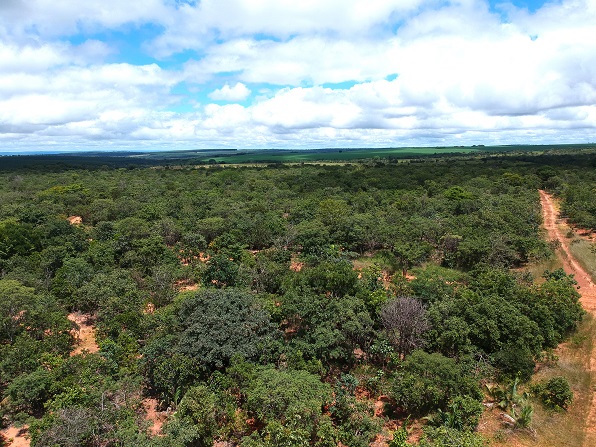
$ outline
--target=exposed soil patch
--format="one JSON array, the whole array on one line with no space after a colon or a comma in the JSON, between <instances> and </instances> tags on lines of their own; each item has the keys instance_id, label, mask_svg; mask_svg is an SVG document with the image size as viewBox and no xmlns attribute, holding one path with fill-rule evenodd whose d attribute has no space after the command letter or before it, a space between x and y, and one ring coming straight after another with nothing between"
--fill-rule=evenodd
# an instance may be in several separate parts
<instances>
[{"instance_id":1,"label":"exposed soil patch","mask_svg":"<svg viewBox=\"0 0 596 447\"><path fill-rule=\"evenodd\" d=\"M195 291L199 289L199 284L195 283L190 280L180 280L182 281L178 281L175 283L175 287L179 292L194 291Z\"/></svg>"},{"instance_id":2,"label":"exposed soil patch","mask_svg":"<svg viewBox=\"0 0 596 447\"><path fill-rule=\"evenodd\" d=\"M577 261L570 252L567 239L563 237L563 232L570 230L566 224L558 219L558 211L555 203L549 194L541 190L540 194L544 220L544 226L548 233L549 240L559 240L561 249L557 251L566 272L573 275L578 284L581 297L581 303L586 310L596 316L596 287L593 280ZM596 446L596 393L592 389L592 394L590 410L587 416L585 428L586 432L586 437L584 442L584 446ZM593 375L596 374L596 350L592 350L589 365L586 365ZM593 338L596 334L592 334Z\"/></svg>"},{"instance_id":3,"label":"exposed soil patch","mask_svg":"<svg viewBox=\"0 0 596 447\"><path fill-rule=\"evenodd\" d=\"M82 223L82 217L78 216L69 216L67 219L70 224L73 225L81 225Z\"/></svg>"},{"instance_id":4,"label":"exposed soil patch","mask_svg":"<svg viewBox=\"0 0 596 447\"><path fill-rule=\"evenodd\" d=\"M152 424L149 428L149 433L153 436L160 436L161 434L162 427L167 418L168 412L166 411L158 411L158 403L156 399L148 398L145 398L142 403L145 411L145 419Z\"/></svg>"},{"instance_id":5,"label":"exposed soil patch","mask_svg":"<svg viewBox=\"0 0 596 447\"><path fill-rule=\"evenodd\" d=\"M77 345L71 353L71 356L78 355L86 351L90 353L94 353L99 351L99 346L97 345L94 326L91 322L91 317L88 315L78 313L72 313L68 315L68 319L73 322L78 326L78 329L73 329L73 334L77 341Z\"/></svg>"},{"instance_id":6,"label":"exposed soil patch","mask_svg":"<svg viewBox=\"0 0 596 447\"><path fill-rule=\"evenodd\" d=\"M30 447L30 440L26 437L28 434L28 427L17 428L12 426L4 430L2 430L2 434L5 438L7 442L6 446L13 447Z\"/></svg>"},{"instance_id":7,"label":"exposed soil patch","mask_svg":"<svg viewBox=\"0 0 596 447\"><path fill-rule=\"evenodd\" d=\"M292 259L290 266L290 270L297 272L300 272L304 266L304 263L302 262L297 261L296 259Z\"/></svg>"}]
</instances>

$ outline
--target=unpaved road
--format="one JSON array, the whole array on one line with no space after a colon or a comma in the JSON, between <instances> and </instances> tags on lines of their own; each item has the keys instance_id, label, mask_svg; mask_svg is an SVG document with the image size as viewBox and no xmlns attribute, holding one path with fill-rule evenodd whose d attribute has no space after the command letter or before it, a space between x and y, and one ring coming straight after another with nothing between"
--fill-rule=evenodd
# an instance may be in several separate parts
<instances>
[{"instance_id":1,"label":"unpaved road","mask_svg":"<svg viewBox=\"0 0 596 447\"><path fill-rule=\"evenodd\" d=\"M557 221L558 217L558 212L555 204L550 195L541 190L540 195L544 221L544 226L547 231L550 240L560 240L561 248L558 253L564 268L567 274L573 274L578 284L581 297L581 302L585 310L596 316L596 287L591 277L574 258L569 249L567 240L562 234ZM592 388L592 401L586 422L586 437L584 443L584 447L592 447L596 446L596 392ZM591 372L593 377L596 375L596 349L593 349L588 367ZM596 339L596 334L591 335Z\"/></svg>"}]
</instances>

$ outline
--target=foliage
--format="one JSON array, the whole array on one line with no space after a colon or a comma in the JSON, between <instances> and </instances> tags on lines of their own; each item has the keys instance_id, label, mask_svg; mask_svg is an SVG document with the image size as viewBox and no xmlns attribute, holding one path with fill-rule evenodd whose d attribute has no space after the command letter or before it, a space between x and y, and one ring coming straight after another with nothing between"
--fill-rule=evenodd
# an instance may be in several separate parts
<instances>
[{"instance_id":1,"label":"foliage","mask_svg":"<svg viewBox=\"0 0 596 447\"><path fill-rule=\"evenodd\" d=\"M479 434L466 431L460 431L456 429L443 426L440 427L434 428L430 427L426 429L423 437L418 444L419 447L488 447L488 442Z\"/></svg>"},{"instance_id":2,"label":"foliage","mask_svg":"<svg viewBox=\"0 0 596 447\"><path fill-rule=\"evenodd\" d=\"M440 409L433 415L429 419L430 425L439 426L444 426L462 431L474 431L477 427L484 408L481 402L469 396L457 396L448 403L446 412Z\"/></svg>"},{"instance_id":3,"label":"foliage","mask_svg":"<svg viewBox=\"0 0 596 447\"><path fill-rule=\"evenodd\" d=\"M392 414L428 415L437 427L428 429L421 445L482 445L473 430L479 413L479 381L529 378L536 358L574 331L583 315L574 279L562 271L548 272L540 285L509 270L535 259L546 259L552 250L540 235L541 217L537 187L547 188L561 197L563 213L577 225L593 228L594 153L572 153L498 157L437 155L432 160L381 158L362 163L223 167L217 161L208 167L180 166L181 158L144 169L145 157L91 157L57 166L49 156L1 160L0 195L0 384L6 417L13 420L32 414L32 445L107 446L111 445L172 446L210 445L217 439L236 445L369 446L385 422L358 392L389 393ZM71 356L73 337L68 312L82 312L95 322L99 353ZM160 408L175 410L159 437L149 438L141 404L142 396L157 397ZM514 385L499 398L521 427L529 424L532 409ZM330 150L316 153L244 154L235 156L350 159L373 153ZM549 402L567 403L564 384L543 384ZM398 156L404 150L378 150L378 157ZM407 443L406 429L396 432L394 443ZM14 164L33 164L36 169L7 169ZM83 224L71 225L65 216L80 216Z\"/></svg>"},{"instance_id":4,"label":"foliage","mask_svg":"<svg viewBox=\"0 0 596 447\"><path fill-rule=\"evenodd\" d=\"M194 297L183 302L179 313L182 329L179 344L180 351L186 355L197 360L209 370L220 369L228 365L231 358L235 355L241 355L246 358L256 360L274 346L277 335L274 327L267 312L254 296L247 292L239 289L229 288L225 289L206 289L200 292Z\"/></svg>"},{"instance_id":5,"label":"foliage","mask_svg":"<svg viewBox=\"0 0 596 447\"><path fill-rule=\"evenodd\" d=\"M321 416L323 405L331 399L331 390L328 385L321 383L318 377L303 371L284 371L268 367L258 371L248 388L246 399L249 412L263 422L277 421L284 422L298 418L307 426L311 426L316 423Z\"/></svg>"},{"instance_id":6,"label":"foliage","mask_svg":"<svg viewBox=\"0 0 596 447\"><path fill-rule=\"evenodd\" d=\"M532 393L537 396L546 407L555 410L566 410L573 401L574 395L566 378L558 376L560 377L554 377L544 382L540 382L532 386Z\"/></svg>"},{"instance_id":7,"label":"foliage","mask_svg":"<svg viewBox=\"0 0 596 447\"><path fill-rule=\"evenodd\" d=\"M459 396L467 396L477 400L482 397L477 383L471 375L453 359L441 355L437 353L429 354L422 351L414 351L404 362L393 381L390 395L395 401L398 407L407 413L418 416L434 411L446 409L450 400Z\"/></svg>"}]
</instances>

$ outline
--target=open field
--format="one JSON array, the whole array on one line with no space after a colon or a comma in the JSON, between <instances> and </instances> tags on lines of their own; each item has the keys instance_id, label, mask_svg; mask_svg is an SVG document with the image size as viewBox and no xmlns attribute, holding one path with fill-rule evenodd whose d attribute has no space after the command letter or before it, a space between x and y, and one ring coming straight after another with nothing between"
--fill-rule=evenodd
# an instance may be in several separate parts
<instances>
[{"instance_id":1,"label":"open field","mask_svg":"<svg viewBox=\"0 0 596 447\"><path fill-rule=\"evenodd\" d=\"M305 150L271 149L240 150L234 149L210 149L150 152L91 152L39 155L41 154L2 156L0 153L0 170L27 168L59 169L77 167L92 168L122 167L173 166L212 164L229 164L310 163L342 163L367 160L392 160L450 158L465 156L514 155L537 155L558 152L574 153L596 149L594 144L573 145L527 145L481 146L427 147L393 148L361 148L309 149Z\"/></svg>"}]
</instances>

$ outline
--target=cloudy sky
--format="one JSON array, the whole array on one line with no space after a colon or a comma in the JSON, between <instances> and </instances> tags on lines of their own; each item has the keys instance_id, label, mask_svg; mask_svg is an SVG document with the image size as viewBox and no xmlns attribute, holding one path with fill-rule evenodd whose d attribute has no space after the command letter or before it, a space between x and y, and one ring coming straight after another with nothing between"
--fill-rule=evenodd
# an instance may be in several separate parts
<instances>
[{"instance_id":1,"label":"cloudy sky","mask_svg":"<svg viewBox=\"0 0 596 447\"><path fill-rule=\"evenodd\" d=\"M510 0L194 0L0 0L0 152L17 151L147 149L361 147L418 146L527 143L583 143L596 141L596 0Z\"/></svg>"}]
</instances>

